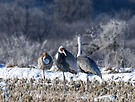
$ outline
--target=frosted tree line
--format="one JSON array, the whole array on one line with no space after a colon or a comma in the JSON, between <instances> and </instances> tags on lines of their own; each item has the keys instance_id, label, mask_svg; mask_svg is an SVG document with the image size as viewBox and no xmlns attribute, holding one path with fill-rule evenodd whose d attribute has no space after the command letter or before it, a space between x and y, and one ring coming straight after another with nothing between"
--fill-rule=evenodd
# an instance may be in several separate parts
<instances>
[{"instance_id":1,"label":"frosted tree line","mask_svg":"<svg viewBox=\"0 0 135 102\"><path fill-rule=\"evenodd\" d=\"M101 1L95 0L96 1L90 0L85 1L79 0L70 0L66 1L54 0L38 0L40 1L32 0L21 0L23 1L16 0L10 1L6 0L2 0L0 3L0 37L0 63L6 63L4 64L10 63L30 65L37 65L37 59L44 51L48 52L54 57L57 50L60 45L64 46L69 50L76 56L77 52L77 37L81 36L83 41L83 45L82 47L84 52L88 56L92 58L97 62L99 66L104 67L135 67L134 63L135 61L134 52L135 48L134 47L135 38L134 31L135 33L134 26L134 22L135 18L134 11L134 2L129 0L125 1L121 3L122 5L127 4L127 9L121 6L117 7L118 10L111 5L112 11L108 9L110 6L106 6L106 8L101 7L94 4ZM107 2L104 0L101 3L110 5L112 2L118 4L116 1L109 0L111 1ZM99 11L98 6L100 9Z\"/></svg>"}]
</instances>

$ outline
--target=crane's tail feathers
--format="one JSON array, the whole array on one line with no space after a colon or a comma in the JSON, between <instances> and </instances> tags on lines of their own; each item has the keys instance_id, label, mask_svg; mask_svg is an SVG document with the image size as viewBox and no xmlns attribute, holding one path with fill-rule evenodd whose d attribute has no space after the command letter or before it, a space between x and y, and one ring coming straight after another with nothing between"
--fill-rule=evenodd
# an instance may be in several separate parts
<instances>
[{"instance_id":1,"label":"crane's tail feathers","mask_svg":"<svg viewBox=\"0 0 135 102\"><path fill-rule=\"evenodd\" d=\"M102 75L100 71L96 74L102 79Z\"/></svg>"}]
</instances>

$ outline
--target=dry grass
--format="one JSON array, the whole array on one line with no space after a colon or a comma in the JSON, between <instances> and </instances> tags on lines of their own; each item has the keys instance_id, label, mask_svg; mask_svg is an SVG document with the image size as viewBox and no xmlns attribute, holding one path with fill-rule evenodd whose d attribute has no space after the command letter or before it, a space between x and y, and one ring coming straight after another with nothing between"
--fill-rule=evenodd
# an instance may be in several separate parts
<instances>
[{"instance_id":1,"label":"dry grass","mask_svg":"<svg viewBox=\"0 0 135 102\"><path fill-rule=\"evenodd\" d=\"M66 101L67 102L71 102L75 101L82 102L90 101L93 102L94 100L94 98L105 95L113 95L115 98L115 101L121 101L119 102L128 101L135 101L135 92L134 85L133 83L121 81L116 83L117 82L111 81L104 81L101 83L95 80L94 82L89 82L89 87L87 91L86 90L86 83L80 80L76 81L70 80L70 82L67 82L66 85L66 89L64 89L63 82L64 81L60 81L59 78L54 79L52 84L50 79L46 79L46 83L44 83L43 79L40 79L36 80L31 78L30 80L22 78L24 79L13 78L15 79L10 79L2 80L2 81L7 83L5 86L5 90L0 89L0 100L6 102L8 102L10 99L10 102L34 102L45 102L62 102ZM96 101L101 102L107 100L105 99L99 99ZM110 100L110 102L113 102L114 100Z\"/></svg>"}]
</instances>

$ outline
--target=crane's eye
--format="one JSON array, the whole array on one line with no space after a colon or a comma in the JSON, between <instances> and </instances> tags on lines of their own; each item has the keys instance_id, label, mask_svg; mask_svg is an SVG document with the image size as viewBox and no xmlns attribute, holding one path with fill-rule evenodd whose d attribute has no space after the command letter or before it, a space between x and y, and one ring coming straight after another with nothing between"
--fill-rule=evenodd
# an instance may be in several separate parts
<instances>
[{"instance_id":1,"label":"crane's eye","mask_svg":"<svg viewBox=\"0 0 135 102\"><path fill-rule=\"evenodd\" d=\"M63 51L63 48L60 48L61 51Z\"/></svg>"}]
</instances>

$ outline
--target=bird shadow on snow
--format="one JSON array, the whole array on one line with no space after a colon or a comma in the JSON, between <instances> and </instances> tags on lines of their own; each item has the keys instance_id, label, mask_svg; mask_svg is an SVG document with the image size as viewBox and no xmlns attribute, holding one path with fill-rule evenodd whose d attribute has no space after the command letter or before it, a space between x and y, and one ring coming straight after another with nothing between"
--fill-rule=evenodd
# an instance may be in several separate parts
<instances>
[{"instance_id":1,"label":"bird shadow on snow","mask_svg":"<svg viewBox=\"0 0 135 102\"><path fill-rule=\"evenodd\" d=\"M0 64L0 68L2 68L6 66L4 64Z\"/></svg>"},{"instance_id":2,"label":"bird shadow on snow","mask_svg":"<svg viewBox=\"0 0 135 102\"><path fill-rule=\"evenodd\" d=\"M49 73L56 73L56 71L51 71L47 70L44 72Z\"/></svg>"},{"instance_id":3,"label":"bird shadow on snow","mask_svg":"<svg viewBox=\"0 0 135 102\"><path fill-rule=\"evenodd\" d=\"M37 74L36 77L41 77L41 74Z\"/></svg>"},{"instance_id":4,"label":"bird shadow on snow","mask_svg":"<svg viewBox=\"0 0 135 102\"><path fill-rule=\"evenodd\" d=\"M93 74L89 74L87 75L93 77L94 75Z\"/></svg>"}]
</instances>

